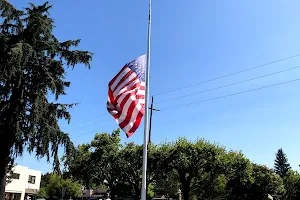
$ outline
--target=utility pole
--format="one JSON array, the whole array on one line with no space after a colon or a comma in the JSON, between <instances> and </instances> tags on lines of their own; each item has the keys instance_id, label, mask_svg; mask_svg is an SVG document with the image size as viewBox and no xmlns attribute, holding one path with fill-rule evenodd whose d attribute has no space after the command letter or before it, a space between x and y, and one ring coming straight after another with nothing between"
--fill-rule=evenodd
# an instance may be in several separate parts
<instances>
[{"instance_id":1,"label":"utility pole","mask_svg":"<svg viewBox=\"0 0 300 200\"><path fill-rule=\"evenodd\" d=\"M151 102L151 107L149 108L150 110L150 118L149 133L149 138L148 143L151 143L151 135L152 121L152 116L153 110L156 111L161 111L158 109L153 108L154 101L154 97L152 95Z\"/></svg>"}]
</instances>

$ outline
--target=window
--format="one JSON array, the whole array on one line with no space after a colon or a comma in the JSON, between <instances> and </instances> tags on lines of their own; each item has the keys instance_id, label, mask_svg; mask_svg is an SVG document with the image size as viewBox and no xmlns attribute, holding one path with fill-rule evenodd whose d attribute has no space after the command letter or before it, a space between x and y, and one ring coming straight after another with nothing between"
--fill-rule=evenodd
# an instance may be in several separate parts
<instances>
[{"instance_id":1,"label":"window","mask_svg":"<svg viewBox=\"0 0 300 200\"><path fill-rule=\"evenodd\" d=\"M28 183L35 184L35 181L36 177L34 176L29 175Z\"/></svg>"},{"instance_id":2,"label":"window","mask_svg":"<svg viewBox=\"0 0 300 200\"><path fill-rule=\"evenodd\" d=\"M16 173L13 173L11 176L12 179L19 179L20 178L20 174Z\"/></svg>"}]
</instances>

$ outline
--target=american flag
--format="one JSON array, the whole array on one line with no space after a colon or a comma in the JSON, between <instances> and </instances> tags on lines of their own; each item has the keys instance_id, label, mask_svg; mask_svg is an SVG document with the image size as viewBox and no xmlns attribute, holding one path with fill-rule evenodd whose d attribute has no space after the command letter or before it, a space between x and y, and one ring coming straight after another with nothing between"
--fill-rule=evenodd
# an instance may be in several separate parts
<instances>
[{"instance_id":1,"label":"american flag","mask_svg":"<svg viewBox=\"0 0 300 200\"><path fill-rule=\"evenodd\" d=\"M130 137L138 128L142 118L144 114L145 94L145 84L146 62L146 55L142 55L136 59L126 64L116 76L109 82L109 86L107 108L108 112L115 118L121 129L125 132L127 137Z\"/></svg>"}]
</instances>

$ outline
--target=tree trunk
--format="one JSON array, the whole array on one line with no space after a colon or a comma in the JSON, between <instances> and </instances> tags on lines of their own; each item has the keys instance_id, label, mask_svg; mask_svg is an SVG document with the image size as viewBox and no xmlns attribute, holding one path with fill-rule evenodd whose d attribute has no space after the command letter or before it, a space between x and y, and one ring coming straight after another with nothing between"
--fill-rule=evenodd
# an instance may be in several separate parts
<instances>
[{"instance_id":1,"label":"tree trunk","mask_svg":"<svg viewBox=\"0 0 300 200\"><path fill-rule=\"evenodd\" d=\"M8 165L10 161L10 157L11 141L9 137L9 133L5 135L4 132L6 131L2 130L0 132L1 139L0 142L0 200L4 200L5 198L5 190L7 174Z\"/></svg>"},{"instance_id":2,"label":"tree trunk","mask_svg":"<svg viewBox=\"0 0 300 200\"><path fill-rule=\"evenodd\" d=\"M141 188L137 187L136 186L134 190L135 192L135 200L140 200Z\"/></svg>"},{"instance_id":3,"label":"tree trunk","mask_svg":"<svg viewBox=\"0 0 300 200\"><path fill-rule=\"evenodd\" d=\"M187 178L185 173L180 173L180 181L182 186L182 190L183 198L185 200L189 200L190 198L190 188L191 178L189 175Z\"/></svg>"},{"instance_id":4,"label":"tree trunk","mask_svg":"<svg viewBox=\"0 0 300 200\"><path fill-rule=\"evenodd\" d=\"M115 200L116 198L115 199L118 189L118 188L114 186L110 185L109 187L110 191L110 198L111 200Z\"/></svg>"},{"instance_id":5,"label":"tree trunk","mask_svg":"<svg viewBox=\"0 0 300 200\"><path fill-rule=\"evenodd\" d=\"M10 103L9 108L1 114L0 119L1 124L0 129L0 139L1 137L0 144L0 200L5 200L5 192L6 180L8 165L11 161L11 149L13 146L15 138L15 135L18 131L18 117L20 114L20 107L22 102L23 94L23 90L21 87L22 80L21 75L16 79L15 88L13 88L11 97L9 101Z\"/></svg>"},{"instance_id":6,"label":"tree trunk","mask_svg":"<svg viewBox=\"0 0 300 200\"><path fill-rule=\"evenodd\" d=\"M190 184L185 183L185 184L182 185L182 189L183 199L185 200L189 200L190 198Z\"/></svg>"},{"instance_id":7,"label":"tree trunk","mask_svg":"<svg viewBox=\"0 0 300 200\"><path fill-rule=\"evenodd\" d=\"M111 200L115 200L116 192L115 191L111 189L110 192L110 198Z\"/></svg>"},{"instance_id":8,"label":"tree trunk","mask_svg":"<svg viewBox=\"0 0 300 200\"><path fill-rule=\"evenodd\" d=\"M3 165L5 164L2 164L2 159L0 162L1 162L0 173L0 200L5 200L5 194L6 178L6 169L8 168Z\"/></svg>"},{"instance_id":9,"label":"tree trunk","mask_svg":"<svg viewBox=\"0 0 300 200\"><path fill-rule=\"evenodd\" d=\"M4 127L9 127L4 125L0 127L0 172L0 200L5 200L5 189L7 177L8 168L8 164L10 164L11 160L11 152L10 152L13 145L14 139L14 134L7 128Z\"/></svg>"}]
</instances>

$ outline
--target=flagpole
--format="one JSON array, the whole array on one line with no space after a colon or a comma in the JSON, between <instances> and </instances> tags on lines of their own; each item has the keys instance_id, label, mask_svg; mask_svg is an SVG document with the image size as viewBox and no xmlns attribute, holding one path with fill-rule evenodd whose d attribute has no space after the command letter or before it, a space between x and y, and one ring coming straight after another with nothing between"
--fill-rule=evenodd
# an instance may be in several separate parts
<instances>
[{"instance_id":1,"label":"flagpole","mask_svg":"<svg viewBox=\"0 0 300 200\"><path fill-rule=\"evenodd\" d=\"M146 75L146 82L145 99L145 103L144 107L145 111L144 119L144 135L143 154L143 159L142 178L141 199L142 200L146 200L147 190L147 181L146 177L147 173L147 156L148 136L148 113L149 89L150 66L150 48L151 28L151 14L152 0L149 0L149 7L148 26L148 33L147 52L147 56Z\"/></svg>"}]
</instances>

